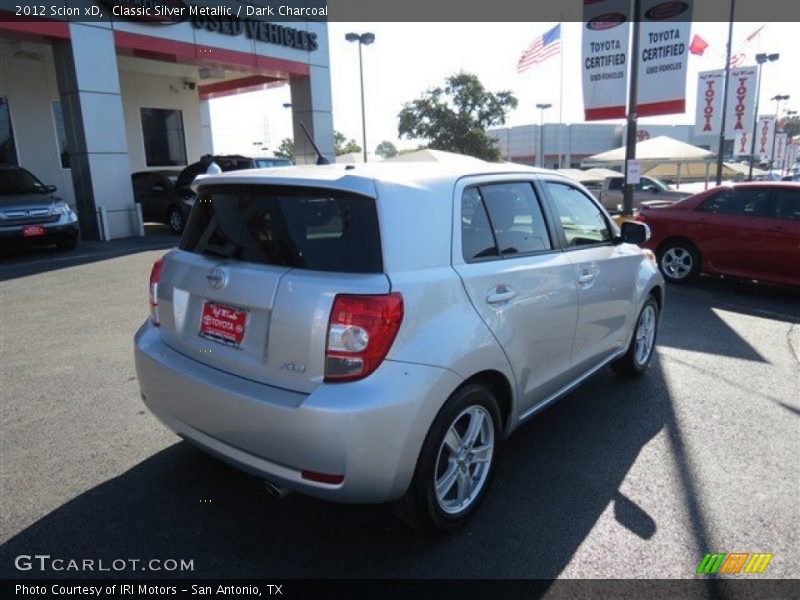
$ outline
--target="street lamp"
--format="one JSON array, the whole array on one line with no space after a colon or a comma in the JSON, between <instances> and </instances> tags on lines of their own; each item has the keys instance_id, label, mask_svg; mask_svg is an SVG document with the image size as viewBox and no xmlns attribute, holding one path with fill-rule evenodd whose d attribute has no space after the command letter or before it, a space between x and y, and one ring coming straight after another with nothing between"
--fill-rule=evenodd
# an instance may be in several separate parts
<instances>
[{"instance_id":1,"label":"street lamp","mask_svg":"<svg viewBox=\"0 0 800 600\"><path fill-rule=\"evenodd\" d=\"M365 164L367 161L367 144L366 135L365 112L364 89L362 50L362 45L369 45L373 43L375 39L375 34L367 32L360 34L350 32L345 35L345 39L349 42L358 42L360 78L362 122L363 155Z\"/></svg>"},{"instance_id":2,"label":"street lamp","mask_svg":"<svg viewBox=\"0 0 800 600\"><path fill-rule=\"evenodd\" d=\"M774 166L774 159L776 143L777 133L779 117L779 112L780 102L787 100L791 97L788 95L777 95L773 97L770 100L776 102L775 121L770 159L770 171Z\"/></svg>"},{"instance_id":3,"label":"street lamp","mask_svg":"<svg viewBox=\"0 0 800 600\"><path fill-rule=\"evenodd\" d=\"M764 63L777 61L780 57L780 53L765 54L767 53L760 53L755 56L757 64L758 62L757 83L756 99L754 109L753 126L751 142L751 151L750 155L748 180L752 181L753 177L753 166L755 155L755 142L758 119L759 104L762 74L762 67Z\"/></svg>"},{"instance_id":4,"label":"street lamp","mask_svg":"<svg viewBox=\"0 0 800 600\"><path fill-rule=\"evenodd\" d=\"M540 109L540 139L541 161L541 166L545 168L544 149L544 136L543 121L544 111L553 105L549 103L540 103L536 104L536 108Z\"/></svg>"}]
</instances>

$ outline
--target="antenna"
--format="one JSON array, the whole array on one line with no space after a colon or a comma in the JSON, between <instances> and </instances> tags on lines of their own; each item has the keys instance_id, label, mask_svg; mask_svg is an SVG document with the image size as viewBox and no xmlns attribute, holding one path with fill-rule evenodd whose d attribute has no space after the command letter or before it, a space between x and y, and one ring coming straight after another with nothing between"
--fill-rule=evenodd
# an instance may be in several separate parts
<instances>
[{"instance_id":1,"label":"antenna","mask_svg":"<svg viewBox=\"0 0 800 600\"><path fill-rule=\"evenodd\" d=\"M320 151L311 135L309 133L304 123L301 120L300 124L305 134L316 152L318 157L316 163L318 165L326 165L331 163L327 158L326 159Z\"/></svg>"}]
</instances>

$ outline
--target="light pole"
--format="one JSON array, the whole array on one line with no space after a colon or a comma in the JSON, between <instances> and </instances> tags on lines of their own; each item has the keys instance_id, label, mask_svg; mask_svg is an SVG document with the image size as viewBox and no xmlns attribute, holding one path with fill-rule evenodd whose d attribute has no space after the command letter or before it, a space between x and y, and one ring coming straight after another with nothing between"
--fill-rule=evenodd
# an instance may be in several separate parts
<instances>
[{"instance_id":1,"label":"light pole","mask_svg":"<svg viewBox=\"0 0 800 600\"><path fill-rule=\"evenodd\" d=\"M755 57L758 64L757 81L757 86L754 111L752 136L751 141L751 151L750 155L748 181L752 181L753 177L753 166L755 155L755 142L758 119L759 104L763 64L767 62L773 62L778 60L780 56L779 53L768 54L764 53L758 53Z\"/></svg>"},{"instance_id":2,"label":"light pole","mask_svg":"<svg viewBox=\"0 0 800 600\"><path fill-rule=\"evenodd\" d=\"M775 121L770 159L770 170L772 170L774 166L774 157L775 153L776 141L778 130L779 112L780 102L787 100L791 97L788 95L777 95L773 97L770 100L776 102Z\"/></svg>"},{"instance_id":3,"label":"light pole","mask_svg":"<svg viewBox=\"0 0 800 600\"><path fill-rule=\"evenodd\" d=\"M347 33L344 38L349 42L358 42L360 78L362 122L363 155L365 164L367 161L367 142L366 135L365 112L364 87L363 69L362 48L363 45L369 45L373 43L375 39L375 33L366 32L361 34L353 33Z\"/></svg>"},{"instance_id":4,"label":"light pole","mask_svg":"<svg viewBox=\"0 0 800 600\"><path fill-rule=\"evenodd\" d=\"M540 157L541 155L540 162L542 167L545 168L544 147L544 122L543 124L544 111L553 105L549 103L540 103L536 104L536 108L540 109Z\"/></svg>"}]
</instances>

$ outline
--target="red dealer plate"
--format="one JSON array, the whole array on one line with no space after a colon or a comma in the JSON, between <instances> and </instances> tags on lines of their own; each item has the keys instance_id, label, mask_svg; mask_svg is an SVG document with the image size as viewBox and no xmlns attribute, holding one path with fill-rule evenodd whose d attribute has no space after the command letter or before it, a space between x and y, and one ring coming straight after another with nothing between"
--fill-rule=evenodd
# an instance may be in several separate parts
<instances>
[{"instance_id":1,"label":"red dealer plate","mask_svg":"<svg viewBox=\"0 0 800 600\"><path fill-rule=\"evenodd\" d=\"M238 348L240 347L245 333L248 311L234 307L205 301L203 308L199 332L200 336L220 343Z\"/></svg>"},{"instance_id":2,"label":"red dealer plate","mask_svg":"<svg viewBox=\"0 0 800 600\"><path fill-rule=\"evenodd\" d=\"M23 237L31 237L40 236L45 234L45 228L40 225L31 225L22 227L22 233Z\"/></svg>"}]
</instances>

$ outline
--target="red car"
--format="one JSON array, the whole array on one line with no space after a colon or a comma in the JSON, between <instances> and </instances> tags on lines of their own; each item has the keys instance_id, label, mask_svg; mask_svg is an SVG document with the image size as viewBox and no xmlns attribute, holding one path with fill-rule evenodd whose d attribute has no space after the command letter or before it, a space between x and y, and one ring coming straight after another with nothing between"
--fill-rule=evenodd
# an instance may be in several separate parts
<instances>
[{"instance_id":1,"label":"red car","mask_svg":"<svg viewBox=\"0 0 800 600\"><path fill-rule=\"evenodd\" d=\"M682 283L701 273L718 274L791 285L800 286L800 183L748 183L717 187L692 196L668 206L641 207L636 220L647 223L651 230L651 237L645 246L656 253L660 270L668 281Z\"/></svg>"}]
</instances>

